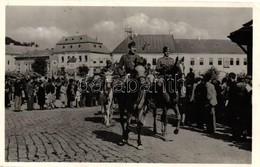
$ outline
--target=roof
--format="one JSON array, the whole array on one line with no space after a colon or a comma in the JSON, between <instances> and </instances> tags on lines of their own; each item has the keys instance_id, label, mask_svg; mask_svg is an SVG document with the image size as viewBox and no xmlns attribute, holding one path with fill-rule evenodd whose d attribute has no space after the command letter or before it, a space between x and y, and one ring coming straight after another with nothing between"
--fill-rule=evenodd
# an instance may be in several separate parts
<instances>
[{"instance_id":1,"label":"roof","mask_svg":"<svg viewBox=\"0 0 260 167\"><path fill-rule=\"evenodd\" d=\"M28 52L36 50L37 50L39 49L35 47L25 46L11 45L7 45L5 46L6 54L17 55L21 55Z\"/></svg>"},{"instance_id":2,"label":"roof","mask_svg":"<svg viewBox=\"0 0 260 167\"><path fill-rule=\"evenodd\" d=\"M164 46L168 46L170 48L170 52L175 52L175 48L174 39L173 35L138 35L136 36L129 38L131 37L129 37L122 41L113 51L113 53L124 53L128 52L128 43L131 43L129 42L134 41L136 44L137 52L140 53L161 53L164 51L162 50Z\"/></svg>"},{"instance_id":3,"label":"roof","mask_svg":"<svg viewBox=\"0 0 260 167\"><path fill-rule=\"evenodd\" d=\"M228 37L229 38L234 42L239 44L242 45L252 45L253 41L253 20L252 20L248 22L244 24L243 23L243 27L233 32L232 31Z\"/></svg>"},{"instance_id":4,"label":"roof","mask_svg":"<svg viewBox=\"0 0 260 167\"><path fill-rule=\"evenodd\" d=\"M229 40L207 39L174 39L173 35L138 35L132 38L133 41L136 41L137 53L162 53L162 50L165 45L170 47L170 52L175 53L216 53L239 54L243 54L243 52L237 45L233 43ZM113 53L126 53L128 52L128 48L127 46L131 39L128 37L119 44L113 51Z\"/></svg>"},{"instance_id":5,"label":"roof","mask_svg":"<svg viewBox=\"0 0 260 167\"><path fill-rule=\"evenodd\" d=\"M77 35L75 36L63 36L57 44L62 44L60 45L67 44L71 44L86 43L92 43L103 44L97 41L97 40L92 38L87 35Z\"/></svg>"},{"instance_id":6,"label":"roof","mask_svg":"<svg viewBox=\"0 0 260 167\"><path fill-rule=\"evenodd\" d=\"M103 43L99 42L95 39L92 38L87 35L79 35L77 36L72 36L62 37L61 39L56 45L55 50L54 48L54 53L73 52L89 52L94 53L109 54L111 51L104 46Z\"/></svg>"},{"instance_id":7,"label":"roof","mask_svg":"<svg viewBox=\"0 0 260 167\"><path fill-rule=\"evenodd\" d=\"M23 59L36 58L40 57L44 58L48 58L53 55L53 50L34 50L36 51L31 51L21 55L18 56L14 59Z\"/></svg>"},{"instance_id":8,"label":"roof","mask_svg":"<svg viewBox=\"0 0 260 167\"><path fill-rule=\"evenodd\" d=\"M176 39L175 41L177 54L178 53L211 53L216 54L220 53L231 54L241 54L245 53L240 49L240 47L229 40L225 40L209 39L199 39L201 40L195 39Z\"/></svg>"}]
</instances>

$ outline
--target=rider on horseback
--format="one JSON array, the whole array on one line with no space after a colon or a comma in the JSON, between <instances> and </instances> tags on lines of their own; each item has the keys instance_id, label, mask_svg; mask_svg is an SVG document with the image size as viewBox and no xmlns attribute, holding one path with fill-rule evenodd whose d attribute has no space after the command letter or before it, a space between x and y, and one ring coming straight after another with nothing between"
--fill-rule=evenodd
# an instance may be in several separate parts
<instances>
[{"instance_id":1,"label":"rider on horseback","mask_svg":"<svg viewBox=\"0 0 260 167\"><path fill-rule=\"evenodd\" d=\"M128 139L128 135L130 131L130 123L132 115L134 111L135 99L135 93L137 92L129 92L124 89L124 91L120 92L116 92L116 95L118 100L118 104L120 116L120 120L123 134L122 135L123 139L121 143L122 145L126 143ZM125 89L126 87L124 86L131 82L130 81L129 79L134 77L134 73L136 65L137 60L140 59L140 56L136 54L136 46L134 41L133 41L128 44L129 53L122 55L122 56L117 67L119 75L123 81L122 85ZM141 145L141 143L138 144Z\"/></svg>"},{"instance_id":2,"label":"rider on horseback","mask_svg":"<svg viewBox=\"0 0 260 167\"><path fill-rule=\"evenodd\" d=\"M137 58L140 58L140 56L136 54L136 45L134 41L133 41L128 44L128 46L129 52L127 54L123 55L122 56L119 62L118 67L118 72L121 77L125 76L127 74L131 74L134 69L135 65L136 64L134 64Z\"/></svg>"},{"instance_id":3,"label":"rider on horseback","mask_svg":"<svg viewBox=\"0 0 260 167\"><path fill-rule=\"evenodd\" d=\"M178 133L180 116L179 111L178 104L177 106L178 97L178 93L176 89L176 86L172 83L176 83L175 80L175 76L171 76L174 74L173 71L174 64L175 66L178 60L179 61L177 57L176 59L176 63L173 58L169 57L170 51L169 46L164 46L163 51L164 56L158 59L156 69L157 72L159 72L159 75L157 83L158 90L161 95L164 100L163 100L165 103L161 105L165 105L160 107L164 108L163 109L163 113L161 118L162 126L162 135L166 137L167 132L166 130L167 120L167 110L172 109L174 109L177 115L178 122L177 129L173 132L176 134ZM167 140L166 138L164 139Z\"/></svg>"}]
</instances>

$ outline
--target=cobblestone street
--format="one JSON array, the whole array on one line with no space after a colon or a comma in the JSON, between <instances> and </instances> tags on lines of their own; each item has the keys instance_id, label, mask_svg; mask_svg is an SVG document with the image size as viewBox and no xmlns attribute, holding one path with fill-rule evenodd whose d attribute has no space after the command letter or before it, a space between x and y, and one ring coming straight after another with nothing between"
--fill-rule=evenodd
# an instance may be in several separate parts
<instances>
[{"instance_id":1,"label":"cobblestone street","mask_svg":"<svg viewBox=\"0 0 260 167\"><path fill-rule=\"evenodd\" d=\"M100 109L99 107L93 107L89 108L60 109L40 111L40 110L18 112L14 112L10 110L5 110L5 158L6 162L46 162L134 162L157 163L251 163L251 141L241 142L231 142L229 129L218 126L216 134L209 135L191 127L182 127L178 136L173 133L174 128L169 123L168 128L169 136L172 140L168 142L164 142L158 135L153 135L152 130L152 113L147 114L146 123L142 133L142 139L145 150L137 150L137 139L136 128L132 127L128 145L121 146L117 145L121 138L121 128L118 121L119 115L114 116L115 121L114 126L107 127L102 124L102 118L100 114L97 114ZM158 120L157 130L160 134L160 123Z\"/></svg>"}]
</instances>

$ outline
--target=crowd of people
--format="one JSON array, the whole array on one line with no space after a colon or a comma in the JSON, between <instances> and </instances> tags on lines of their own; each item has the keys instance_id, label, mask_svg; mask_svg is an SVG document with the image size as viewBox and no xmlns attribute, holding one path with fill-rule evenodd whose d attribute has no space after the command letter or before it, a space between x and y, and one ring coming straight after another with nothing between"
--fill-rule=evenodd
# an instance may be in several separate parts
<instances>
[{"instance_id":1,"label":"crowd of people","mask_svg":"<svg viewBox=\"0 0 260 167\"><path fill-rule=\"evenodd\" d=\"M180 109L184 116L182 120L182 124L191 125L196 124L197 128L204 129L204 124L206 124L206 132L210 133L214 133L216 130L216 122L223 123L231 127L232 132L232 136L234 140L240 140L252 135L252 77L249 75L237 75L232 72L226 75L221 81L216 79L212 79L212 75L208 73L202 76L196 77L193 73L191 68L191 72L187 76L187 91L191 90L190 93L187 93L186 100L184 104L182 104L186 107Z\"/></svg>"},{"instance_id":2,"label":"crowd of people","mask_svg":"<svg viewBox=\"0 0 260 167\"><path fill-rule=\"evenodd\" d=\"M252 134L252 77L248 75L237 75L232 72L226 75L221 81L216 78L213 78L211 73L206 73L201 76L195 76L193 69L190 68L190 72L185 77L185 83L186 89L185 96L180 96L179 108L182 116L181 121L182 125L191 125L195 124L199 129L204 129L204 124L206 124L206 131L213 134L216 130L216 122L220 122L228 124L231 127L233 138L237 140ZM21 106L26 102L28 111L36 109L35 108L37 102L39 111L40 110L69 107L70 108L98 105L99 99L98 92L87 91L89 88L88 83L94 80L96 76L103 76L105 72L116 72L114 65L113 67L111 61L107 61L107 66L97 75L77 80L64 77L53 78L43 77L17 77L13 79L6 77L5 84L5 107L9 108L13 104L14 111L18 112L21 111ZM164 57L158 59L158 61L156 69L152 69L150 64L146 65L147 74L152 74L156 71L160 73L162 80L173 63L174 65L174 59L169 57L169 47L163 47ZM133 65L130 61L134 62L135 57L126 55L123 55L118 65L119 68L118 73L123 73L119 70L125 65L125 70L130 72Z\"/></svg>"},{"instance_id":3,"label":"crowd of people","mask_svg":"<svg viewBox=\"0 0 260 167\"><path fill-rule=\"evenodd\" d=\"M69 108L73 108L91 106L97 105L98 101L97 97L92 93L87 91L87 83L95 77L91 77L88 79L82 79L78 80L74 79L67 79L64 77L59 77L55 79L54 77L50 78L46 77L33 77L19 76L14 79L7 78L5 82L5 107L10 108L12 103L15 112L21 112L21 106L26 103L28 111L36 109L43 110L47 109L62 108L68 107Z\"/></svg>"}]
</instances>

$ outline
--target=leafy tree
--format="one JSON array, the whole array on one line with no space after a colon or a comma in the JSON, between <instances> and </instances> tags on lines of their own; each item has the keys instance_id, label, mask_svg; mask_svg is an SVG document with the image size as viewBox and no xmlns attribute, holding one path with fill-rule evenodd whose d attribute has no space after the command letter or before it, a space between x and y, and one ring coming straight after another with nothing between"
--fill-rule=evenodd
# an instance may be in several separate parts
<instances>
[{"instance_id":1,"label":"leafy tree","mask_svg":"<svg viewBox=\"0 0 260 167\"><path fill-rule=\"evenodd\" d=\"M66 74L65 67L62 67L60 68L58 73L60 73L57 75L65 76Z\"/></svg>"},{"instance_id":2,"label":"leafy tree","mask_svg":"<svg viewBox=\"0 0 260 167\"><path fill-rule=\"evenodd\" d=\"M32 41L33 42L20 42L13 39L9 37L6 37L5 39L5 43L6 45L10 45L12 42L14 45L23 46L30 46L33 47L31 46L39 47L39 44L36 43Z\"/></svg>"},{"instance_id":3,"label":"leafy tree","mask_svg":"<svg viewBox=\"0 0 260 167\"><path fill-rule=\"evenodd\" d=\"M219 75L219 71L213 66L204 73L206 74L210 74L211 75L211 79L214 80L214 79L218 79Z\"/></svg>"},{"instance_id":4,"label":"leafy tree","mask_svg":"<svg viewBox=\"0 0 260 167\"><path fill-rule=\"evenodd\" d=\"M36 58L33 64L32 63L32 68L34 72L39 73L37 74L45 75L47 71L47 61L45 59L41 58Z\"/></svg>"},{"instance_id":5,"label":"leafy tree","mask_svg":"<svg viewBox=\"0 0 260 167\"><path fill-rule=\"evenodd\" d=\"M83 65L83 66L78 67L78 75L82 77L85 77L86 75L87 73L88 75L89 69L88 67Z\"/></svg>"}]
</instances>

